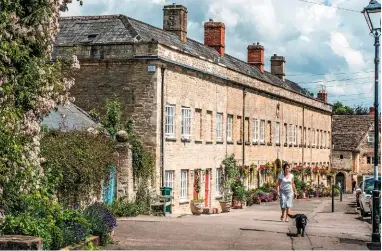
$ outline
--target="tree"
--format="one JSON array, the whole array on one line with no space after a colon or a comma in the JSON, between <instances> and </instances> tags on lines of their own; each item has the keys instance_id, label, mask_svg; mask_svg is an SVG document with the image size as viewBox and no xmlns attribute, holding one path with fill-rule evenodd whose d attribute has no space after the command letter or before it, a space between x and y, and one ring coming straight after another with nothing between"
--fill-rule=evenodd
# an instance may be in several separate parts
<instances>
[{"instance_id":1,"label":"tree","mask_svg":"<svg viewBox=\"0 0 382 251\"><path fill-rule=\"evenodd\" d=\"M332 111L334 115L367 115L368 113L368 108L361 105L356 105L352 108L348 106L343 105L343 103L339 101L338 101L333 104L333 109Z\"/></svg>"},{"instance_id":2,"label":"tree","mask_svg":"<svg viewBox=\"0 0 382 251\"><path fill-rule=\"evenodd\" d=\"M40 120L55 106L69 101L68 90L75 83L71 73L71 69L79 69L79 64L75 56L57 61L52 61L51 56L55 35L58 30L59 11L62 6L60 0L43 0L35 1L13 0L0 0L0 131L0 194L4 201L10 196L16 195L22 191L27 191L34 187L38 187L39 179L43 174L40 164L42 160L40 156Z\"/></svg>"}]
</instances>

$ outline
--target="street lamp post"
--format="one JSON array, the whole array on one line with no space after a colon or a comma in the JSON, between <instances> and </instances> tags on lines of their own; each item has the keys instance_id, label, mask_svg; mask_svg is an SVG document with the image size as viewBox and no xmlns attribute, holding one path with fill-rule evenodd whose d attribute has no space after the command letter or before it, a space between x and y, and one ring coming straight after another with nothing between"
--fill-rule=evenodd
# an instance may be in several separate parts
<instances>
[{"instance_id":1,"label":"street lamp post","mask_svg":"<svg viewBox=\"0 0 382 251\"><path fill-rule=\"evenodd\" d=\"M378 106L378 99L379 69L379 45L380 47L379 39L381 32L381 5L375 0L371 0L368 6L366 6L362 12L364 14L365 18L370 30L370 34L375 38L375 61L374 59L375 67L375 94L374 109L375 107L374 130L375 134L374 141L374 185L373 196L372 227L373 231L372 236L372 242L380 242L379 223L379 205L380 207L379 194L380 194L378 180L378 170L379 134L379 121L378 117L379 113Z\"/></svg>"}]
</instances>

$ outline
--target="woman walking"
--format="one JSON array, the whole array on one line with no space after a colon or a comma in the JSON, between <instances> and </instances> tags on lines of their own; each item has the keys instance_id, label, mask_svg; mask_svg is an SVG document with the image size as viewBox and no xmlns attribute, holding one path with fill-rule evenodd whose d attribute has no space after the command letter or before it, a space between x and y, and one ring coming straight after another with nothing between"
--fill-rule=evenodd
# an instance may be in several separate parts
<instances>
[{"instance_id":1,"label":"woman walking","mask_svg":"<svg viewBox=\"0 0 382 251\"><path fill-rule=\"evenodd\" d=\"M288 163L285 163L282 168L284 172L280 173L277 185L277 189L280 200L280 205L282 214L280 220L283 221L285 215L285 221L288 222L288 214L290 214L290 209L291 207L292 209L294 196L296 195L294 181L294 177L292 173L290 173L290 167Z\"/></svg>"}]
</instances>

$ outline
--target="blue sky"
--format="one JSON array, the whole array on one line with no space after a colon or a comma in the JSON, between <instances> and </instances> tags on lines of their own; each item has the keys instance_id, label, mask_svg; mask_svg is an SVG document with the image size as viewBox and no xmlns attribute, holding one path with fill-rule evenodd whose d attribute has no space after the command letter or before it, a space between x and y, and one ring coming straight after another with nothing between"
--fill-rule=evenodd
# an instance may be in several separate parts
<instances>
[{"instance_id":1,"label":"blue sky","mask_svg":"<svg viewBox=\"0 0 382 251\"><path fill-rule=\"evenodd\" d=\"M162 13L163 5L175 3L185 5L188 10L188 36L199 41L203 42L203 25L209 18L226 23L226 52L245 61L247 52L247 46L258 41L265 47L265 69L269 71L271 55L276 54L286 56L286 70L287 78L298 83L315 94L325 85L331 103L338 100L349 106L361 104L366 107L373 106L374 94L374 40L368 33L368 28L363 16L360 12L347 11L297 0L170 0L84 0L84 7L79 7L77 2L70 4L69 9L64 15L92 15L123 14L158 27L162 27ZM368 4L369 0L311 0L329 6L361 11Z\"/></svg>"}]
</instances>

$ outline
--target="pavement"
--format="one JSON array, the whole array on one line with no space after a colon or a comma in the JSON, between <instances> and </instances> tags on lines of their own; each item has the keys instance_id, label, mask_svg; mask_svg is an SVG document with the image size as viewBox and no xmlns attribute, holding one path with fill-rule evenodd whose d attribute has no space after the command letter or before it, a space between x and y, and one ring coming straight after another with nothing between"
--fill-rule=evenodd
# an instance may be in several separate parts
<instances>
[{"instance_id":1,"label":"pavement","mask_svg":"<svg viewBox=\"0 0 382 251\"><path fill-rule=\"evenodd\" d=\"M242 209L232 210L228 213L195 216L187 215L176 217L166 217L140 216L132 218L122 218L118 219L114 242L104 249L117 250L125 249L178 250L290 250L362 250L375 249L367 246L367 242L371 241L371 225L356 214L355 195L344 195L341 203L337 197L335 201L335 212L331 212L331 198L319 198L300 200L295 200L292 214L303 213L308 216L308 223L305 237L296 236L297 231L294 221L280 222L280 210L278 202L265 203Z\"/></svg>"}]
</instances>

